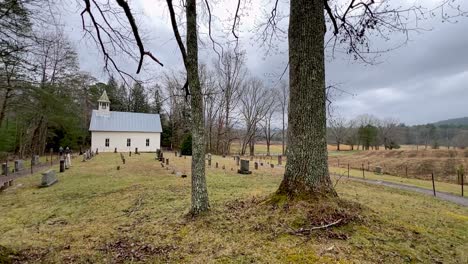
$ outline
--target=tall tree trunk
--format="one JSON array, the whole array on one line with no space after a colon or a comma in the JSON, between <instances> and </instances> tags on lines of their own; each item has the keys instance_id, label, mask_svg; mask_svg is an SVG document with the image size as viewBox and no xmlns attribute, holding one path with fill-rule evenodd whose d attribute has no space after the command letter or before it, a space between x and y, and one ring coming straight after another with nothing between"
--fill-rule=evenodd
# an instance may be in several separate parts
<instances>
[{"instance_id":1,"label":"tall tree trunk","mask_svg":"<svg viewBox=\"0 0 468 264\"><path fill-rule=\"evenodd\" d=\"M0 114L0 128L2 125L3 121L5 118L6 114L6 110L8 102L8 100L11 96L11 92L14 90L9 87L6 89L5 96L1 105Z\"/></svg>"},{"instance_id":2,"label":"tall tree trunk","mask_svg":"<svg viewBox=\"0 0 468 264\"><path fill-rule=\"evenodd\" d=\"M192 195L191 214L196 215L209 209L209 203L208 196L205 173L205 148L203 96L198 73L198 52L197 21L196 0L186 0L186 7L187 33L187 63L186 67L191 96L192 130Z\"/></svg>"},{"instance_id":3,"label":"tall tree trunk","mask_svg":"<svg viewBox=\"0 0 468 264\"><path fill-rule=\"evenodd\" d=\"M278 191L279 194L285 194L291 197L303 198L308 197L332 197L337 196L332 184L328 170L326 132L326 104L324 52L324 35L325 31L324 10L323 0L290 0L289 44L290 82L290 101L295 103L289 105L288 122L287 162L285 174Z\"/></svg>"}]
</instances>

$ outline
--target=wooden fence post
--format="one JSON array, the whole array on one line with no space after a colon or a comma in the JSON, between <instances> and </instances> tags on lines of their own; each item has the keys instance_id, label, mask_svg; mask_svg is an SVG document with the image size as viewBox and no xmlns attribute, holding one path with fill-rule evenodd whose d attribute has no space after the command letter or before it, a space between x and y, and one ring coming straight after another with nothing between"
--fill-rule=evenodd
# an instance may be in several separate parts
<instances>
[{"instance_id":1,"label":"wooden fence post","mask_svg":"<svg viewBox=\"0 0 468 264\"><path fill-rule=\"evenodd\" d=\"M462 171L461 174L461 195L463 198L464 194L464 171Z\"/></svg>"},{"instance_id":2,"label":"wooden fence post","mask_svg":"<svg viewBox=\"0 0 468 264\"><path fill-rule=\"evenodd\" d=\"M349 162L347 166L348 172L347 170L348 177L349 179L350 175L350 167Z\"/></svg>"},{"instance_id":3,"label":"wooden fence post","mask_svg":"<svg viewBox=\"0 0 468 264\"><path fill-rule=\"evenodd\" d=\"M362 174L364 180L365 178L365 172L364 163L362 163Z\"/></svg>"},{"instance_id":4,"label":"wooden fence post","mask_svg":"<svg viewBox=\"0 0 468 264\"><path fill-rule=\"evenodd\" d=\"M432 179L433 191L433 195L436 196L435 184L434 177L434 173L433 172L431 173Z\"/></svg>"}]
</instances>

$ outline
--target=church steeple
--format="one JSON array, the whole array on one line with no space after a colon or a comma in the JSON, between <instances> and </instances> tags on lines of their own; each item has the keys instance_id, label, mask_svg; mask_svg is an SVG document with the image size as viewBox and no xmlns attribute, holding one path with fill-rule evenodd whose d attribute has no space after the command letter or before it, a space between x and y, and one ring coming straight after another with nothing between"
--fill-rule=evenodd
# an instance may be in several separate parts
<instances>
[{"instance_id":1,"label":"church steeple","mask_svg":"<svg viewBox=\"0 0 468 264\"><path fill-rule=\"evenodd\" d=\"M101 96L98 101L98 110L101 112L109 112L110 110L110 101L105 90Z\"/></svg>"}]
</instances>

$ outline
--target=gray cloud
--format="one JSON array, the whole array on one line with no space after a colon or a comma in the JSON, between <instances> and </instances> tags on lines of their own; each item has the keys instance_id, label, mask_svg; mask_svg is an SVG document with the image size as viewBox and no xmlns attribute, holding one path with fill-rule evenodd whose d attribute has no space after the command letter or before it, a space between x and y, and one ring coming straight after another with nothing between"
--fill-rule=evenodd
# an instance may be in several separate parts
<instances>
[{"instance_id":1,"label":"gray cloud","mask_svg":"<svg viewBox=\"0 0 468 264\"><path fill-rule=\"evenodd\" d=\"M468 18L461 18L457 24L443 23L437 18L423 22L434 30L419 34L415 33L410 34L411 41L401 48L384 54L379 59L380 65L366 65L353 61L348 55L340 55L325 64L328 83L339 83L341 88L356 96L344 94L336 98L334 103L339 113L348 118L365 113L373 114L379 117L394 117L408 124L426 123L454 117L468 116L466 102L468 95L468 63L468 35L466 31L468 27ZM140 0L136 2L137 8L145 15L140 18L147 36L147 46L166 64L163 69L148 62L144 76L156 76L171 69L183 69L179 51L175 43L166 12L164 2ZM278 43L279 53L266 56L264 51L252 37L253 33L243 30L240 43L247 53L247 65L251 73L264 79L271 85L277 81L278 76L282 73L287 62L287 42ZM92 41L84 39L79 13L74 8L65 15L66 31L72 41L76 44L82 69L91 73L104 81L106 77L102 70L103 62L97 48ZM200 62L210 63L215 56L208 41L206 47L201 47ZM376 40L374 48L383 48L396 44L401 35L390 36L394 41L389 43ZM136 69L136 63L119 58L119 62L125 70L133 73ZM244 28L251 28L254 22L250 19L244 21ZM218 16L224 19L230 17L230 13L219 7L224 13ZM215 35L223 43L226 32ZM259 15L260 11L249 10L249 16ZM281 8L287 8L287 4L282 4Z\"/></svg>"}]
</instances>

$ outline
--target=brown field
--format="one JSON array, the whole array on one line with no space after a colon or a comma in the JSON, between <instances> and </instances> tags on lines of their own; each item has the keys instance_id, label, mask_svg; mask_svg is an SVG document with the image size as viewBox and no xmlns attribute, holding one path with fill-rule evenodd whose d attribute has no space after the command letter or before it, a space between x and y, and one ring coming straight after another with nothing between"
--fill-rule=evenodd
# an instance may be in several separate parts
<instances>
[{"instance_id":1,"label":"brown field","mask_svg":"<svg viewBox=\"0 0 468 264\"><path fill-rule=\"evenodd\" d=\"M364 169L374 171L376 166L381 166L385 174L424 179L430 179L432 171L436 178L441 181L452 182L457 182L457 170L460 166L467 167L468 163L468 150L453 150L439 149L435 150L429 149L422 149L418 150L400 150L360 151L356 152L352 155L342 155L329 158L330 166L337 166L346 167L349 162L350 168L361 169L364 163Z\"/></svg>"},{"instance_id":2,"label":"brown field","mask_svg":"<svg viewBox=\"0 0 468 264\"><path fill-rule=\"evenodd\" d=\"M267 146L265 142L258 142L255 146L255 154L261 155L267 153ZM282 147L281 142L274 142L270 147L270 153L273 155L277 155L282 153ZM231 154L235 154L240 152L241 145L240 142L233 142L231 145ZM345 151L351 150L351 147L347 145L340 145L340 150ZM326 148L330 151L336 151L337 147L334 145L329 144Z\"/></svg>"}]
</instances>

